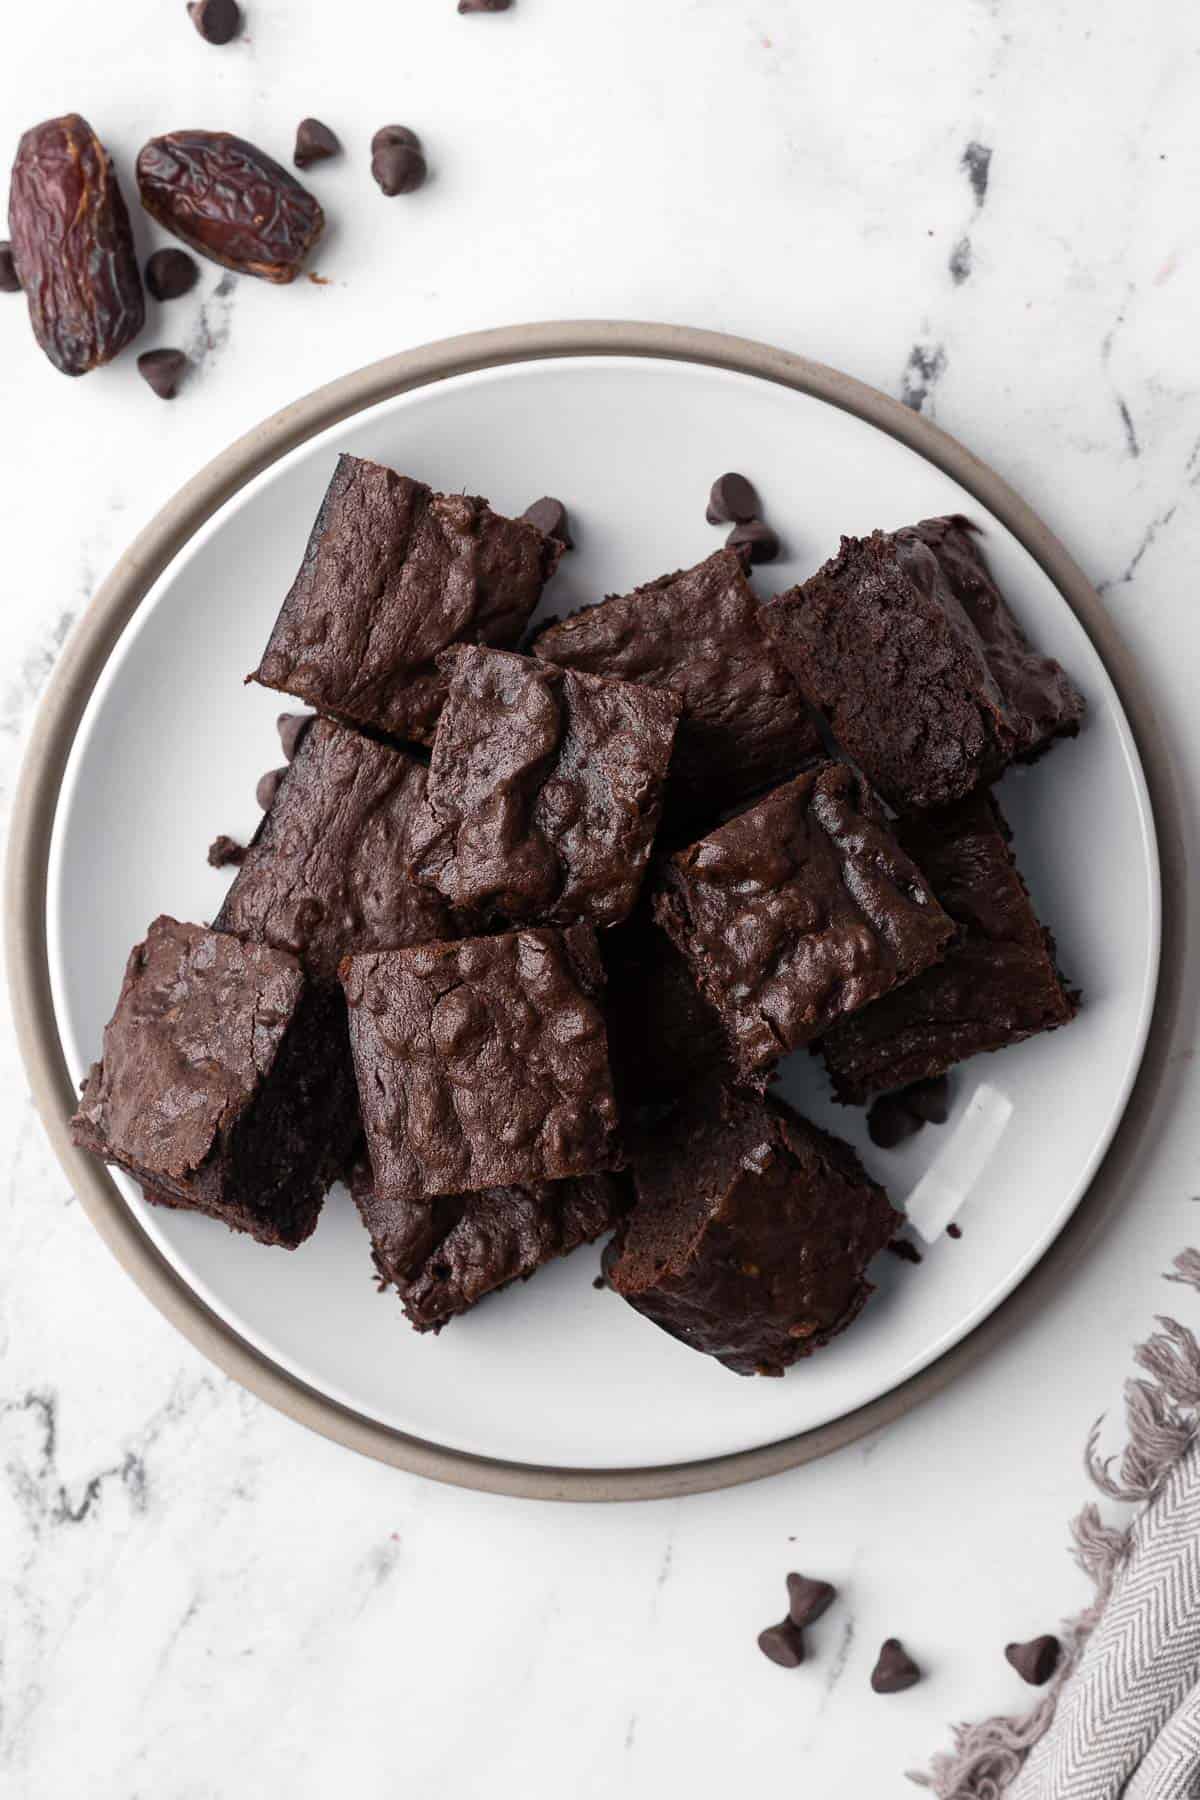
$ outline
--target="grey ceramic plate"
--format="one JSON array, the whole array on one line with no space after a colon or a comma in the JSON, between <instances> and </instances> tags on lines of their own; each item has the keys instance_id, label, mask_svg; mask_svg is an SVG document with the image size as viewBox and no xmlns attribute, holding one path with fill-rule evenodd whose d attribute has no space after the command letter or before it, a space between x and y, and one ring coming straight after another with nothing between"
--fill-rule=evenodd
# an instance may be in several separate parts
<instances>
[{"instance_id":1,"label":"grey ceramic plate","mask_svg":"<svg viewBox=\"0 0 1200 1800\"><path fill-rule=\"evenodd\" d=\"M431 1475L520 1493L583 1498L639 1497L723 1485L816 1455L909 1406L1012 1325L1033 1289L1061 1273L1096 1219L1144 1110L1147 1074L1125 1110L1151 1008L1155 961L1153 835L1135 749L1110 677L1135 724L1150 786L1161 789L1144 712L1097 598L1045 529L997 478L921 419L844 377L760 347L656 326L536 326L428 348L363 371L291 408L228 452L169 506L114 573L67 650L36 727L13 829L9 918L14 999L39 1106L88 1211L131 1272L191 1338L254 1389L338 1440ZM1032 1048L971 1094L1016 1107L1028 1142L1043 1142L1045 1205L1023 1220L1004 1199L999 1157L975 1197L968 1262L937 1248L920 1282L884 1296L852 1337L787 1384L738 1384L590 1292L582 1265L541 1279L518 1309L503 1299L440 1342L415 1340L356 1283L362 1249L352 1215L334 1210L299 1259L270 1258L192 1218L150 1213L64 1143L70 1087L101 1027L125 948L159 907L201 917L217 903L199 890L199 846L163 842L167 809L156 833L156 864L144 869L102 809L123 762L140 756L121 685L154 691L171 653L154 662L156 635L172 646L197 607L186 586L206 567L246 580L248 644L233 643L240 607L187 650L179 666L199 673L197 732L215 692L222 715L255 725L235 686L300 547L334 442L404 464L446 486L466 478L510 510L553 481L542 448L558 423L616 443L638 415L642 479L603 495L611 448L572 471L572 492L594 496L591 539L573 563L567 605L711 547L704 525L689 547L691 491L739 430L763 439L768 480L792 444L811 455L806 488L816 516L856 530L956 504L956 492L992 515L992 554L1039 608L1038 634L1085 675L1095 719L1090 746L1070 746L1013 797L1021 855L1047 871L1073 866L1069 831L1108 824L1113 876L1143 855L1124 915L1149 895L1144 939L1129 931L1104 955L1106 927L1081 884L1051 894L1053 923L1065 913L1084 980L1101 991L1084 1028ZM180 811L191 821L209 803L230 808L269 740L235 730ZM1036 1115L1042 1092L1068 1079L1084 1057L1096 1116L1049 1140ZM623 1397L645 1378L669 1404L669 1420L627 1433ZM544 1343L568 1337L580 1368L537 1379ZM650 466L673 469L656 496L664 523L633 516ZM493 1370L499 1395L464 1408L472 1366ZM1154 792L1169 894L1173 835L1168 797ZM61 902L87 878L98 897L85 922ZM280 566L254 567L251 543L284 539ZM779 579L802 574L832 546L818 538ZM1124 1125L1083 1205L1070 1216L1124 1111ZM571 1400L597 1369L586 1432ZM270 465L268 475L204 531L205 519ZM287 1331L297 1309L321 1326L292 1342ZM1035 1274L995 1309L1071 1217ZM48 987L46 857L53 835ZM1031 792L1039 798L1025 842L1020 811ZM887 1172L917 1194L918 1167ZM1163 1023L1159 1005L1145 1067L1152 1068ZM148 595L114 656L117 634ZM161 866L181 871L165 891Z\"/></svg>"}]
</instances>

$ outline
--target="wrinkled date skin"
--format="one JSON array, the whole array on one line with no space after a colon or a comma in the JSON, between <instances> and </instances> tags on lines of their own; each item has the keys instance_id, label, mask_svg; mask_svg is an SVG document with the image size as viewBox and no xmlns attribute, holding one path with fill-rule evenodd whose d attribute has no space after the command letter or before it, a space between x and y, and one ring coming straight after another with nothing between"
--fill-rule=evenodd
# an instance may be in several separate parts
<instances>
[{"instance_id":1,"label":"wrinkled date skin","mask_svg":"<svg viewBox=\"0 0 1200 1800\"><path fill-rule=\"evenodd\" d=\"M10 184L9 229L16 271L26 294L35 338L56 368L68 375L79 376L111 360L138 335L144 322L145 303L128 213L108 154L82 116L71 114L32 127L20 140Z\"/></svg>"},{"instance_id":2,"label":"wrinkled date skin","mask_svg":"<svg viewBox=\"0 0 1200 1800\"><path fill-rule=\"evenodd\" d=\"M324 227L324 215L318 202L287 170L249 142L227 133L182 131L150 140L138 155L137 174L142 205L154 219L197 252L230 269L280 284L292 283Z\"/></svg>"}]
</instances>

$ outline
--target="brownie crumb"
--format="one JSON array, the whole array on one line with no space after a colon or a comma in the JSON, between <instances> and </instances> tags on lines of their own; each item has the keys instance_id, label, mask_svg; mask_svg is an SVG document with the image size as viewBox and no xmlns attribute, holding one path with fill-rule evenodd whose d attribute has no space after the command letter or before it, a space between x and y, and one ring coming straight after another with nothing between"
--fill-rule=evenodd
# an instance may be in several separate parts
<instances>
[{"instance_id":1,"label":"brownie crumb","mask_svg":"<svg viewBox=\"0 0 1200 1800\"><path fill-rule=\"evenodd\" d=\"M959 1239L963 1236L962 1229L956 1222L951 1222L946 1228L947 1235L953 1239Z\"/></svg>"},{"instance_id":2,"label":"brownie crumb","mask_svg":"<svg viewBox=\"0 0 1200 1800\"><path fill-rule=\"evenodd\" d=\"M592 1285L595 1290L603 1290L608 1286L603 1275L598 1275L593 1280Z\"/></svg>"},{"instance_id":3,"label":"brownie crumb","mask_svg":"<svg viewBox=\"0 0 1200 1800\"><path fill-rule=\"evenodd\" d=\"M219 834L208 847L207 858L209 865L215 869L231 866L238 866L244 861L247 847L226 834Z\"/></svg>"},{"instance_id":4,"label":"brownie crumb","mask_svg":"<svg viewBox=\"0 0 1200 1800\"><path fill-rule=\"evenodd\" d=\"M923 1260L922 1254L911 1240L899 1236L890 1240L885 1248L899 1259L914 1264L920 1264Z\"/></svg>"}]
</instances>

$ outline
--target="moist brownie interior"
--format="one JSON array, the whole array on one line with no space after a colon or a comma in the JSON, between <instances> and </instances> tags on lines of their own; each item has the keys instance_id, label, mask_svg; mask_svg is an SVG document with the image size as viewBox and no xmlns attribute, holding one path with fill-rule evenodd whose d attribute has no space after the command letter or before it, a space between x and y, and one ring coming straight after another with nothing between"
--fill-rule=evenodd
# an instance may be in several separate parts
<instances>
[{"instance_id":1,"label":"moist brownie interior","mask_svg":"<svg viewBox=\"0 0 1200 1800\"><path fill-rule=\"evenodd\" d=\"M632 1200L627 1178L609 1172L522 1187L501 1187L419 1201L380 1201L373 1189L369 1168L360 1165L351 1184L354 1197L371 1238L373 1258L382 1284L396 1288L408 1319L418 1331L436 1331L487 1296L518 1280L527 1280L544 1264L596 1239L615 1224Z\"/></svg>"},{"instance_id":2,"label":"moist brownie interior","mask_svg":"<svg viewBox=\"0 0 1200 1800\"><path fill-rule=\"evenodd\" d=\"M611 1287L661 1328L740 1374L776 1375L823 1345L854 1321L872 1291L863 1271L900 1223L882 1188L869 1179L850 1146L815 1128L781 1103L707 1084L667 1121L639 1134L632 1154L637 1201L606 1252L605 1269Z\"/></svg>"}]
</instances>

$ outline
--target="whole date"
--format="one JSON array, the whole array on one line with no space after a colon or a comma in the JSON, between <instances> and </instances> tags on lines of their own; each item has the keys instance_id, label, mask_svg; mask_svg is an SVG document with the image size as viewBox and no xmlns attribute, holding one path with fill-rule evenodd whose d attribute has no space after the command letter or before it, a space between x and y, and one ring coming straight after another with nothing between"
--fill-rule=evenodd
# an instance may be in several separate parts
<instances>
[{"instance_id":1,"label":"whole date","mask_svg":"<svg viewBox=\"0 0 1200 1800\"><path fill-rule=\"evenodd\" d=\"M293 282L324 227L324 215L318 202L289 172L253 144L227 133L183 130L150 140L141 150L136 168L142 205L155 220L197 252L230 269L280 284Z\"/></svg>"},{"instance_id":2,"label":"whole date","mask_svg":"<svg viewBox=\"0 0 1200 1800\"><path fill-rule=\"evenodd\" d=\"M127 209L108 153L86 121L75 113L31 127L20 140L10 182L9 227L15 269L27 297L34 335L53 365L65 374L79 376L109 361L137 336L144 322L145 303Z\"/></svg>"}]
</instances>

